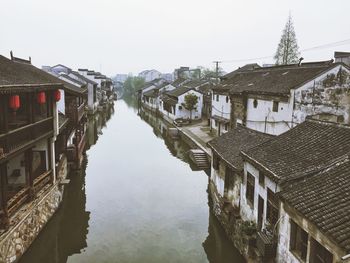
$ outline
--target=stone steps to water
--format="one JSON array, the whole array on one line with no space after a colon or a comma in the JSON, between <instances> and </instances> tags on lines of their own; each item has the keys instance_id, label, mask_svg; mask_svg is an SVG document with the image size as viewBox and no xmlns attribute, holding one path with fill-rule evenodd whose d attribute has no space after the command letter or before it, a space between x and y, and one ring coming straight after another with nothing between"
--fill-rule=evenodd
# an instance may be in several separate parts
<instances>
[{"instance_id":1,"label":"stone steps to water","mask_svg":"<svg viewBox=\"0 0 350 263\"><path fill-rule=\"evenodd\" d=\"M208 169L210 166L207 156L205 152L199 149L191 149L189 152L189 156L192 161L196 164L198 168L203 169Z\"/></svg>"}]
</instances>

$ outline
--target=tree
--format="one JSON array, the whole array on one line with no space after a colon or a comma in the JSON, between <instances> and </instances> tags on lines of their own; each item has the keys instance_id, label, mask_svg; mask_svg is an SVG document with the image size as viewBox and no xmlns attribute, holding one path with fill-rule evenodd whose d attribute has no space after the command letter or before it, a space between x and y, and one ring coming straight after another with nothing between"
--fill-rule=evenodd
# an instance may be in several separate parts
<instances>
[{"instance_id":1,"label":"tree","mask_svg":"<svg viewBox=\"0 0 350 263\"><path fill-rule=\"evenodd\" d=\"M131 97L135 96L137 91L140 89L141 89L145 82L143 78L139 77L129 76L124 83L123 87L124 89L124 96L127 97Z\"/></svg>"},{"instance_id":2,"label":"tree","mask_svg":"<svg viewBox=\"0 0 350 263\"><path fill-rule=\"evenodd\" d=\"M191 93L190 93L186 95L184 99L185 99L185 103L182 104L182 105L186 110L190 111L190 123L192 120L192 111L196 109L197 108L198 98L195 94Z\"/></svg>"},{"instance_id":3,"label":"tree","mask_svg":"<svg viewBox=\"0 0 350 263\"><path fill-rule=\"evenodd\" d=\"M299 55L300 55L295 32L291 15L289 15L288 20L283 31L280 42L277 49L275 56L274 55L275 62L277 65L281 65L297 63L298 61Z\"/></svg>"}]
</instances>

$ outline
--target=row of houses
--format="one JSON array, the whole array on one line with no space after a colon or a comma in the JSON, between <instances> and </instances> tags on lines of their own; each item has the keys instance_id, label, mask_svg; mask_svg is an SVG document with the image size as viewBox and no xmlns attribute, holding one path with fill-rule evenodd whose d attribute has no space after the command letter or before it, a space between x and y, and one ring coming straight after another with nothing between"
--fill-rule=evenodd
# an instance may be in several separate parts
<instances>
[{"instance_id":1,"label":"row of houses","mask_svg":"<svg viewBox=\"0 0 350 263\"><path fill-rule=\"evenodd\" d=\"M10 59L0 55L0 202L0 262L16 262L28 248L57 209L61 203L65 185L69 183L66 177L69 169L77 169L81 168L86 142L86 129L88 102L96 96L96 84L91 79L90 75L84 75L60 65L51 68L50 73L32 66L31 61L15 57L12 53Z\"/></svg>"},{"instance_id":2,"label":"row of houses","mask_svg":"<svg viewBox=\"0 0 350 263\"><path fill-rule=\"evenodd\" d=\"M172 83L159 85L153 84L140 91L140 97L144 107L158 112L167 120L172 122L178 118L186 119L190 114L183 108L185 95L193 92L198 98L198 103L194 118L208 118L211 134L217 136L206 145L210 150L211 167L209 185L209 190L213 211L229 237L244 256L258 262L350 262L350 231L349 218L350 196L348 192L350 184L349 155L350 125L350 70L349 63L350 53L336 51L334 60L304 63L301 58L298 64L262 67L257 64L248 64L222 77L219 83L202 80L195 80L202 85L192 84L193 80L181 78ZM209 108L207 115L203 114L203 108Z\"/></svg>"},{"instance_id":3,"label":"row of houses","mask_svg":"<svg viewBox=\"0 0 350 263\"><path fill-rule=\"evenodd\" d=\"M350 239L349 216L350 198L348 191L350 184L349 155L350 128L349 124L350 102L350 67L342 62L327 61L280 66L261 67L256 64L247 65L224 76L220 84L212 88L212 107L211 124L219 136L208 143L212 157L209 189L214 212L230 238L245 256L263 262L350 262Z\"/></svg>"}]
</instances>

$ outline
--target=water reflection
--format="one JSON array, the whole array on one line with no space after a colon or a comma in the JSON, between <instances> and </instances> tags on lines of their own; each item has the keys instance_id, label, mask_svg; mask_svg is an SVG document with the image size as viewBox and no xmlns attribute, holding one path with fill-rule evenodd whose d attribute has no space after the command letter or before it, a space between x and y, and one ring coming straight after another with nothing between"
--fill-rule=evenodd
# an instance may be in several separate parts
<instances>
[{"instance_id":1,"label":"water reflection","mask_svg":"<svg viewBox=\"0 0 350 263\"><path fill-rule=\"evenodd\" d=\"M242 258L227 239L222 229L210 212L207 193L208 179L207 175L192 165L187 154L189 147L179 140L174 140L167 136L167 125L160 119L148 114L137 115L137 103L118 101L116 107L116 115L109 121L114 113L114 109L90 119L88 125L88 152L81 173L71 175L71 182L67 187L61 208L48 224L20 262L25 263L41 262L48 263L144 262L209 262L213 263L226 262L244 263Z\"/></svg>"},{"instance_id":2,"label":"water reflection","mask_svg":"<svg viewBox=\"0 0 350 263\"><path fill-rule=\"evenodd\" d=\"M70 255L81 253L87 246L87 238L89 226L90 212L86 208L86 200L85 179L88 160L87 156L84 156L83 165L81 170L72 172L68 175L70 182L65 189L62 203L60 208L40 234L38 238L28 250L21 259L19 263L66 263ZM112 106L107 112L96 115L88 119L87 138L88 138L87 149L89 149L96 144L98 138L106 124L113 114L114 110Z\"/></svg>"}]
</instances>

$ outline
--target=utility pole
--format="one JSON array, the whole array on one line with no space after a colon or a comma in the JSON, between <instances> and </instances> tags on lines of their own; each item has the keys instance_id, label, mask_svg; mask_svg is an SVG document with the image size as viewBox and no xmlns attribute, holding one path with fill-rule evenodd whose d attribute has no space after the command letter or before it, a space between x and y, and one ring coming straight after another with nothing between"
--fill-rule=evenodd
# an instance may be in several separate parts
<instances>
[{"instance_id":1,"label":"utility pole","mask_svg":"<svg viewBox=\"0 0 350 263\"><path fill-rule=\"evenodd\" d=\"M221 63L221 61L216 61L212 62L215 63L216 78L216 82L218 85L219 81L219 75L218 77L219 73L219 63Z\"/></svg>"}]
</instances>

